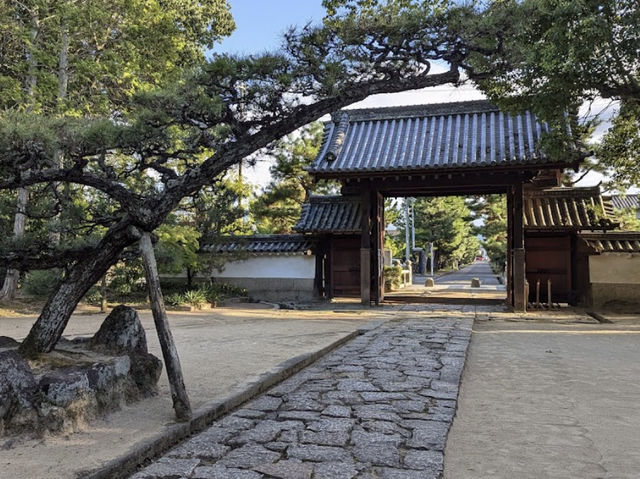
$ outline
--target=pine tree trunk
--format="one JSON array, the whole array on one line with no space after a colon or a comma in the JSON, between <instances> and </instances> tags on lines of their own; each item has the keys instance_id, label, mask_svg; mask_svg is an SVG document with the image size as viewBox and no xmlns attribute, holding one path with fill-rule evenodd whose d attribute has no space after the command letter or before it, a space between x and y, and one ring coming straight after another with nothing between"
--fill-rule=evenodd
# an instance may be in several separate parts
<instances>
[{"instance_id":1,"label":"pine tree trunk","mask_svg":"<svg viewBox=\"0 0 640 479\"><path fill-rule=\"evenodd\" d=\"M185 385L178 354L168 321L159 279L154 251L149 233L144 232L140 242L140 246L153 316L168 376L173 404L177 419L181 421L189 420L191 416L191 408Z\"/></svg>"},{"instance_id":2,"label":"pine tree trunk","mask_svg":"<svg viewBox=\"0 0 640 479\"><path fill-rule=\"evenodd\" d=\"M35 54L34 54L39 33L39 18L37 13L33 13L31 21L32 25L30 32L30 42L28 46L29 54L27 60L28 67L25 81L25 85L28 97L27 111L32 111L35 105L35 98L37 82L37 59ZM19 239L24 236L26 225L26 209L29 195L27 188L19 188L17 192L16 213L14 218L13 239ZM5 278L3 286L0 292L0 300L10 300L14 298L17 291L20 272L15 269L8 269Z\"/></svg>"},{"instance_id":3,"label":"pine tree trunk","mask_svg":"<svg viewBox=\"0 0 640 479\"><path fill-rule=\"evenodd\" d=\"M20 239L25 234L26 216L26 209L28 201L28 190L24 188L18 189L16 212L14 222L13 235L15 239ZM0 299L5 300L10 300L14 298L17 291L20 271L15 269L8 269L5 278L3 286L0 292Z\"/></svg>"},{"instance_id":4,"label":"pine tree trunk","mask_svg":"<svg viewBox=\"0 0 640 479\"><path fill-rule=\"evenodd\" d=\"M58 56L58 91L57 96L58 110L61 114L64 110L64 103L67 97L68 92L69 70L68 56L69 52L70 42L68 25L66 19L62 19L60 27L61 31L60 48ZM58 225L60 218L59 212L51 222L51 229L49 234L52 244L59 245L61 240L61 236ZM56 162L60 168L64 168L64 160L61 150L55 150L55 156ZM54 190L58 190L60 184L56 182L53 185Z\"/></svg>"},{"instance_id":5,"label":"pine tree trunk","mask_svg":"<svg viewBox=\"0 0 640 479\"><path fill-rule=\"evenodd\" d=\"M27 357L33 357L40 353L48 352L53 349L62 335L71 315L79 302L89 289L105 275L109 268L117 262L123 249L136 241L136 236L128 231L113 229L96 247L92 254L70 267L66 275L59 281L44 307L39 317L20 347L20 352Z\"/></svg>"}]
</instances>

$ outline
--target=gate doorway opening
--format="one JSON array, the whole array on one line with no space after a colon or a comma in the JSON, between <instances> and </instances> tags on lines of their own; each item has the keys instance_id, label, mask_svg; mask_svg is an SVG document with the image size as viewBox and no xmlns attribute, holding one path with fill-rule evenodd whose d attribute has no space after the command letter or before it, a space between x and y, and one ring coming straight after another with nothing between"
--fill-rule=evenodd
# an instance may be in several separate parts
<instances>
[{"instance_id":1,"label":"gate doorway opening","mask_svg":"<svg viewBox=\"0 0 640 479\"><path fill-rule=\"evenodd\" d=\"M506 203L502 194L481 196L443 196L408 198L388 198L385 202L384 272L385 290L384 302L389 303L399 303L500 304L506 301L505 275L507 242ZM404 273L397 278L401 267Z\"/></svg>"}]
</instances>

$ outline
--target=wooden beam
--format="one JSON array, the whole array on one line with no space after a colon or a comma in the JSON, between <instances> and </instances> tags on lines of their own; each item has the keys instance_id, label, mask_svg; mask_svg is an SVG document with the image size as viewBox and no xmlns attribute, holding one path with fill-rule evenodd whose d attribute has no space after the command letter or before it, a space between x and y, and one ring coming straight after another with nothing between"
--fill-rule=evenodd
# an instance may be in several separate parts
<instances>
[{"instance_id":1,"label":"wooden beam","mask_svg":"<svg viewBox=\"0 0 640 479\"><path fill-rule=\"evenodd\" d=\"M520 312L526 311L527 300L526 295L526 274L524 238L523 217L523 183L517 183L514 187L513 214L513 259L514 293L513 302L514 310Z\"/></svg>"},{"instance_id":2,"label":"wooden beam","mask_svg":"<svg viewBox=\"0 0 640 479\"><path fill-rule=\"evenodd\" d=\"M360 275L361 279L360 283L361 303L370 307L371 301L371 199L370 184L368 184L361 189L361 212L362 216L361 231L360 266Z\"/></svg>"},{"instance_id":3,"label":"wooden beam","mask_svg":"<svg viewBox=\"0 0 640 479\"><path fill-rule=\"evenodd\" d=\"M507 260L506 269L506 279L507 283L506 287L507 291L507 302L513 306L513 188L510 188L507 193L507 241L506 262Z\"/></svg>"},{"instance_id":4,"label":"wooden beam","mask_svg":"<svg viewBox=\"0 0 640 479\"><path fill-rule=\"evenodd\" d=\"M382 255L384 236L384 198L379 192L375 190L371 192L371 223L372 237L371 262L371 283L372 299L378 306L383 299L383 286L384 282L382 275L383 262Z\"/></svg>"},{"instance_id":5,"label":"wooden beam","mask_svg":"<svg viewBox=\"0 0 640 479\"><path fill-rule=\"evenodd\" d=\"M191 408L185 385L178 354L170 328L162 295L156 261L150 234L145 232L139 241L152 312L167 372L173 404L177 419L184 422L191 418Z\"/></svg>"}]
</instances>

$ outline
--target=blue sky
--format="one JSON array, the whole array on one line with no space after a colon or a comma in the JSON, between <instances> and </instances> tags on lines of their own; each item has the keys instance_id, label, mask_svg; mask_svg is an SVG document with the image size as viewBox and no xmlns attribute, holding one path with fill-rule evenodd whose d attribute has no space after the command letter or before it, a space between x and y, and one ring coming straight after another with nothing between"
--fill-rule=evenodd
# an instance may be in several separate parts
<instances>
[{"instance_id":1,"label":"blue sky","mask_svg":"<svg viewBox=\"0 0 640 479\"><path fill-rule=\"evenodd\" d=\"M282 33L291 26L298 25L304 25L310 21L314 23L320 23L324 15L324 10L321 4L323 0L229 0L233 16L236 22L236 29L232 35L214 48L213 52L224 53L250 54L276 49L280 45Z\"/></svg>"}]
</instances>

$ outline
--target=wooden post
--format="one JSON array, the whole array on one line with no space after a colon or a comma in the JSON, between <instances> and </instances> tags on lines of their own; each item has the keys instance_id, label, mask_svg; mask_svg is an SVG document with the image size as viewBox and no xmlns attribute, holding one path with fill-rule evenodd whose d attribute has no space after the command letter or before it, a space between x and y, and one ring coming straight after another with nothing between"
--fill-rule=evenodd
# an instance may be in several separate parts
<instances>
[{"instance_id":1,"label":"wooden post","mask_svg":"<svg viewBox=\"0 0 640 479\"><path fill-rule=\"evenodd\" d=\"M509 304L513 305L513 190L511 187L507 193L507 267L507 295Z\"/></svg>"},{"instance_id":2,"label":"wooden post","mask_svg":"<svg viewBox=\"0 0 640 479\"><path fill-rule=\"evenodd\" d=\"M323 272L324 261L325 251L324 241L319 241L315 248L315 266L314 289L314 297L319 298L324 297Z\"/></svg>"},{"instance_id":3,"label":"wooden post","mask_svg":"<svg viewBox=\"0 0 640 479\"><path fill-rule=\"evenodd\" d=\"M184 382L178 354L175 345L170 329L160 285L155 256L149 232L144 232L139 242L148 289L152 312L167 372L173 404L177 419L184 422L191 418L191 408Z\"/></svg>"},{"instance_id":4,"label":"wooden post","mask_svg":"<svg viewBox=\"0 0 640 479\"><path fill-rule=\"evenodd\" d=\"M525 260L524 238L523 215L523 184L520 182L515 185L514 190L513 213L514 216L513 221L513 243L514 247L513 252L513 270L514 282L513 280L514 292L513 305L515 311L522 312L526 311L527 298L525 297L526 293L525 288L526 275Z\"/></svg>"},{"instance_id":5,"label":"wooden post","mask_svg":"<svg viewBox=\"0 0 640 479\"><path fill-rule=\"evenodd\" d=\"M361 299L361 304L371 306L371 230L370 226L371 210L371 198L370 191L367 187L363 187L361 191L361 212L362 216L361 227L360 269L360 275L361 279L360 283Z\"/></svg>"},{"instance_id":6,"label":"wooden post","mask_svg":"<svg viewBox=\"0 0 640 479\"><path fill-rule=\"evenodd\" d=\"M100 312L102 313L106 312L107 308L107 283L106 274L102 277L101 282L101 288L100 286L101 295Z\"/></svg>"},{"instance_id":7,"label":"wooden post","mask_svg":"<svg viewBox=\"0 0 640 479\"><path fill-rule=\"evenodd\" d=\"M371 281L370 286L372 294L372 299L378 306L384 298L384 290L383 267L384 261L383 257L384 239L384 197L377 191L371 191L371 224L373 248L371 250Z\"/></svg>"}]
</instances>

